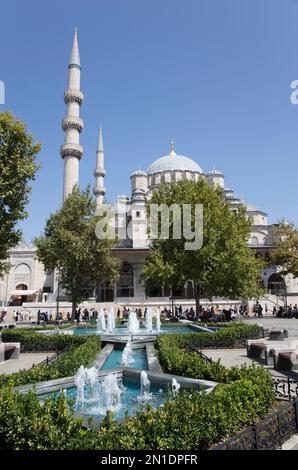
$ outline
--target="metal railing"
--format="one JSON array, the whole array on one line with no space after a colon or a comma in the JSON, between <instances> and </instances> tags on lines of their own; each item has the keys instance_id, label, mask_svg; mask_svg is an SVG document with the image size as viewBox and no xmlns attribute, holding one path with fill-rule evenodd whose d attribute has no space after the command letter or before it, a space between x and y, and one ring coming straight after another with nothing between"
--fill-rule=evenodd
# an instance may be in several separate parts
<instances>
[{"instance_id":1,"label":"metal railing","mask_svg":"<svg viewBox=\"0 0 298 470\"><path fill-rule=\"evenodd\" d=\"M210 364L214 361L206 355L198 348L193 347L192 346L191 351L196 353L205 364Z\"/></svg>"},{"instance_id":2,"label":"metal railing","mask_svg":"<svg viewBox=\"0 0 298 470\"><path fill-rule=\"evenodd\" d=\"M274 383L275 391L276 398L282 400L289 400L287 401L297 400L298 396L298 382L294 379L278 377L274 377L273 379Z\"/></svg>"},{"instance_id":3,"label":"metal railing","mask_svg":"<svg viewBox=\"0 0 298 470\"><path fill-rule=\"evenodd\" d=\"M54 362L64 354L66 353L68 349L63 349L65 350L55 352L53 355L49 356L48 356L42 361L36 364L32 364L32 367L28 370L30 370L38 366L47 365L52 364L50 363Z\"/></svg>"},{"instance_id":4,"label":"metal railing","mask_svg":"<svg viewBox=\"0 0 298 470\"><path fill-rule=\"evenodd\" d=\"M298 432L298 399L297 399L284 405L261 421L248 428L222 443L212 446L209 450L274 450L281 449L283 444L295 434Z\"/></svg>"}]
</instances>

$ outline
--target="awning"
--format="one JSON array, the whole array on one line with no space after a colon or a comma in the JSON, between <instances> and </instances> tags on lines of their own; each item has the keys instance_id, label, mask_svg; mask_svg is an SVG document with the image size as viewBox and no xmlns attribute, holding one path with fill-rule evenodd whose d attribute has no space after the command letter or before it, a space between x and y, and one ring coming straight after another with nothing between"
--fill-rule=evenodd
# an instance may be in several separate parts
<instances>
[{"instance_id":1,"label":"awning","mask_svg":"<svg viewBox=\"0 0 298 470\"><path fill-rule=\"evenodd\" d=\"M9 293L10 296L30 296L35 294L39 291L37 290L14 290Z\"/></svg>"}]
</instances>

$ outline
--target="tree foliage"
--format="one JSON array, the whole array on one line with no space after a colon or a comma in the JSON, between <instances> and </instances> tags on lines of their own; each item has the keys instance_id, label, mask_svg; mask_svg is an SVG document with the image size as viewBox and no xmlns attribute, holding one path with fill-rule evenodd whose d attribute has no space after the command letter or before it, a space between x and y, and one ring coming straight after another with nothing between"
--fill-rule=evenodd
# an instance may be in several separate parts
<instances>
[{"instance_id":1,"label":"tree foliage","mask_svg":"<svg viewBox=\"0 0 298 470\"><path fill-rule=\"evenodd\" d=\"M283 275L291 274L295 277L298 277L298 232L295 228L293 224L288 224L283 221L274 229L274 235L275 245L274 250L271 257L271 263L281 266Z\"/></svg>"},{"instance_id":2,"label":"tree foliage","mask_svg":"<svg viewBox=\"0 0 298 470\"><path fill-rule=\"evenodd\" d=\"M33 137L28 131L25 125L10 112L0 113L0 277L9 266L6 260L8 257L8 250L17 244L21 238L21 232L17 227L17 223L21 220L25 219L28 215L25 208L29 200L29 195L31 190L30 181L34 180L39 166L37 162L37 155L40 150L40 145L33 142Z\"/></svg>"},{"instance_id":3,"label":"tree foliage","mask_svg":"<svg viewBox=\"0 0 298 470\"><path fill-rule=\"evenodd\" d=\"M110 251L115 241L97 238L95 231L99 217L94 216L95 207L89 187L84 191L80 191L78 187L75 187L64 203L63 207L54 214L47 220L43 236L35 239L38 259L43 263L46 269L59 269L60 285L68 292L71 297L74 309L78 303L89 296L84 284L87 280L95 286L99 281L109 281L113 282L118 279L119 261L116 257L112 256Z\"/></svg>"},{"instance_id":4,"label":"tree foliage","mask_svg":"<svg viewBox=\"0 0 298 470\"><path fill-rule=\"evenodd\" d=\"M212 189L202 177L198 182L184 180L175 183L162 185L154 192L149 204L165 204L169 207L173 204L177 204L182 208L182 204L189 204L193 207L197 204L203 204L203 244L200 249L190 250L185 250L185 244L188 240L182 235L181 239L173 239L172 232L174 216L170 214L170 235L169 239L153 241L152 250L146 261L143 276L148 287L162 286L173 288L184 285L187 280L194 280L197 306L201 295L207 298L214 296L221 296L229 298L246 298L259 295L260 291L258 284L261 269L263 264L247 246L251 222L246 216L244 207L240 206L236 212L231 211L230 207L223 197L223 192L220 188ZM195 229L195 217L192 213L191 226L193 232Z\"/></svg>"}]
</instances>

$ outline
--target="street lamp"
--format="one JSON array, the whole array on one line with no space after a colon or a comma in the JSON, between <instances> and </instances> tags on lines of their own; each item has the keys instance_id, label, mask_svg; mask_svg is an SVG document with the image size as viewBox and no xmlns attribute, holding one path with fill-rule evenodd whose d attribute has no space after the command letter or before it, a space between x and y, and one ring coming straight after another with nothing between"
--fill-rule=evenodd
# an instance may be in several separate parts
<instances>
[{"instance_id":1,"label":"street lamp","mask_svg":"<svg viewBox=\"0 0 298 470\"><path fill-rule=\"evenodd\" d=\"M56 320L58 320L59 316L59 305L60 289L60 268L58 268L57 279L57 289L56 306Z\"/></svg>"}]
</instances>

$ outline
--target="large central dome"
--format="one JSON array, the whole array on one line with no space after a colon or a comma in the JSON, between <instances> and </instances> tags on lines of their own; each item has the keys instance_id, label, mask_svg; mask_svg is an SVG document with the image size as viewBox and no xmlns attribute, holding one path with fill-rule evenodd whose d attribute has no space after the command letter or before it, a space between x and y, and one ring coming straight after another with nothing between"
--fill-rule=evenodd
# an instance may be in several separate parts
<instances>
[{"instance_id":1,"label":"large central dome","mask_svg":"<svg viewBox=\"0 0 298 470\"><path fill-rule=\"evenodd\" d=\"M172 147L170 154L162 157L154 161L149 167L147 171L148 175L158 173L162 173L168 171L180 171L193 172L203 174L203 172L199 165L193 160L187 156L179 155L175 153Z\"/></svg>"}]
</instances>

